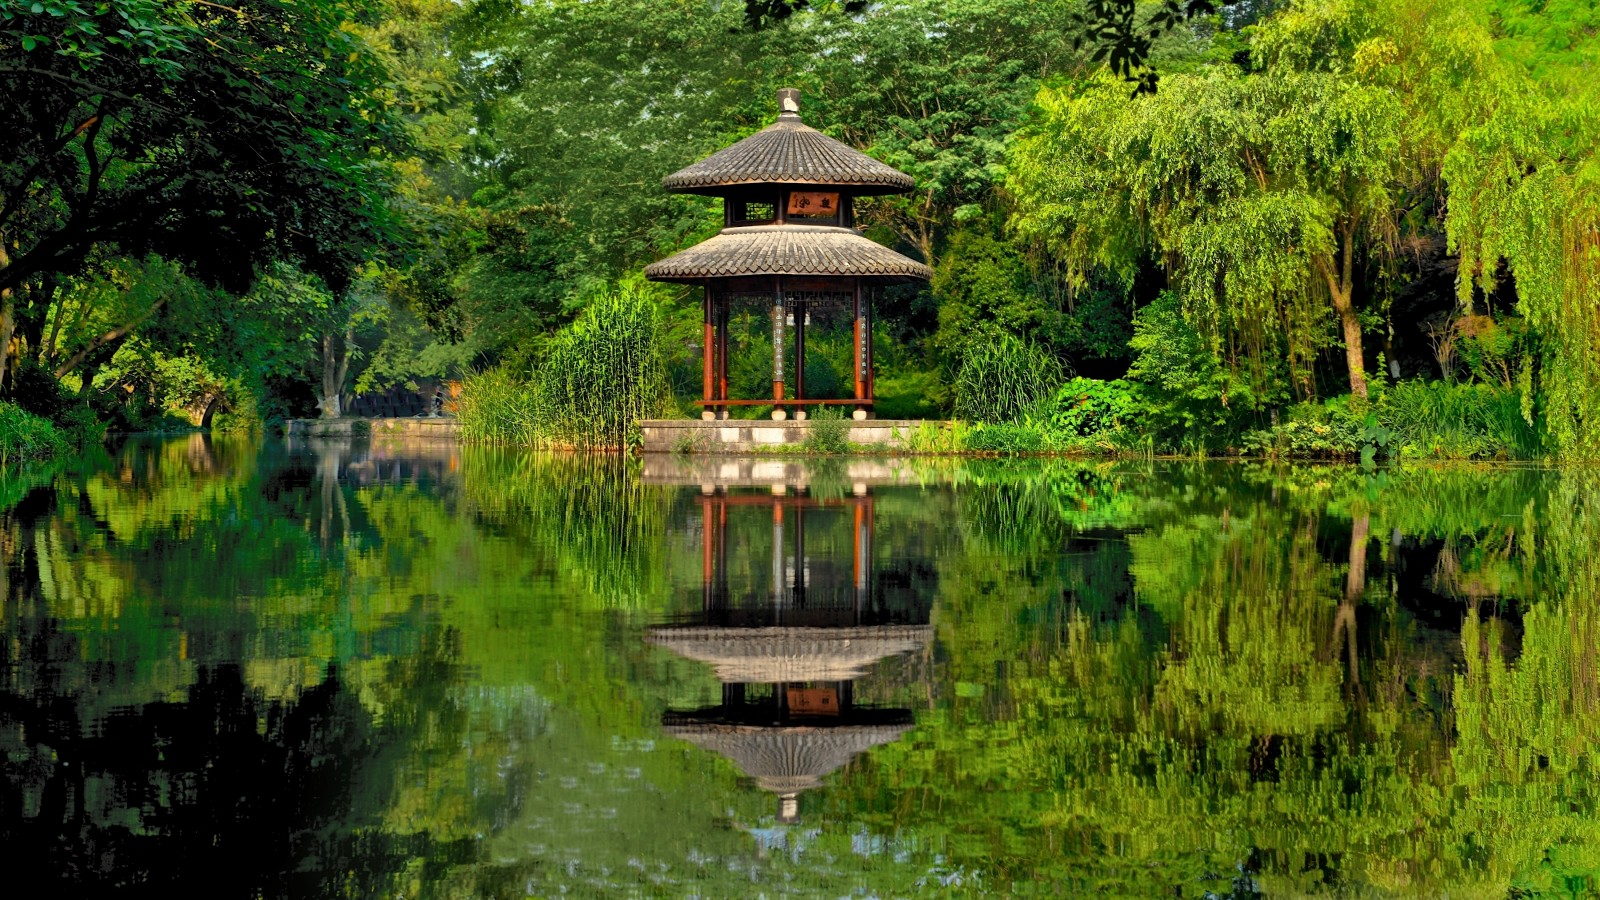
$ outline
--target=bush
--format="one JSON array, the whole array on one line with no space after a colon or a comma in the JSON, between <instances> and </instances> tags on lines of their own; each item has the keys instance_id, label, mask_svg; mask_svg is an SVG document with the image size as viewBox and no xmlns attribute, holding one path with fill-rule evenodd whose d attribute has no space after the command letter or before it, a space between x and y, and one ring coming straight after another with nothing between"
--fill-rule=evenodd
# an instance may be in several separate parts
<instances>
[{"instance_id":1,"label":"bush","mask_svg":"<svg viewBox=\"0 0 1600 900\"><path fill-rule=\"evenodd\" d=\"M1241 443L1245 452L1271 456L1361 458L1368 463L1380 455L1426 456L1440 458L1533 458L1543 450L1542 434L1524 419L1520 394L1514 389L1485 384L1449 384L1442 382L1413 381L1396 384L1374 395L1372 405L1364 413L1350 408L1350 397L1335 398L1321 405L1303 404L1289 409L1286 421L1274 427L1246 433Z\"/></svg>"},{"instance_id":2,"label":"bush","mask_svg":"<svg viewBox=\"0 0 1600 900\"><path fill-rule=\"evenodd\" d=\"M966 344L954 384L955 414L960 418L975 422L996 423L1014 423L1052 398L1064 379L1062 364L1046 349L1005 332L981 331L973 335Z\"/></svg>"},{"instance_id":3,"label":"bush","mask_svg":"<svg viewBox=\"0 0 1600 900\"><path fill-rule=\"evenodd\" d=\"M10 403L0 402L0 465L47 458L63 452L68 448L68 442L50 421Z\"/></svg>"},{"instance_id":4,"label":"bush","mask_svg":"<svg viewBox=\"0 0 1600 900\"><path fill-rule=\"evenodd\" d=\"M671 407L671 394L663 343L663 323L657 308L644 287L629 284L596 296L581 315L554 338L534 380L535 420L543 442L586 448L627 446L638 441L637 421L664 416Z\"/></svg>"},{"instance_id":5,"label":"bush","mask_svg":"<svg viewBox=\"0 0 1600 900\"><path fill-rule=\"evenodd\" d=\"M19 362L10 384L11 401L17 408L53 422L58 422L74 406L80 405L72 393L67 390L49 369L30 359L25 358Z\"/></svg>"},{"instance_id":6,"label":"bush","mask_svg":"<svg viewBox=\"0 0 1600 900\"><path fill-rule=\"evenodd\" d=\"M810 421L803 447L806 452L821 455L836 455L850 452L852 448L849 438L851 423L842 410L836 409L818 408L811 414Z\"/></svg>"},{"instance_id":7,"label":"bush","mask_svg":"<svg viewBox=\"0 0 1600 900\"><path fill-rule=\"evenodd\" d=\"M1179 298L1169 290L1135 314L1134 335L1129 346L1136 355L1126 378L1138 384L1146 401L1144 426L1158 444L1186 450L1215 449L1229 446L1263 406L1281 396L1285 385L1277 372L1243 373L1231 370L1196 329L1184 319Z\"/></svg>"},{"instance_id":8,"label":"bush","mask_svg":"<svg viewBox=\"0 0 1600 900\"><path fill-rule=\"evenodd\" d=\"M586 448L618 448L637 442L637 420L666 415L671 408L671 394L663 349L663 324L655 305L642 288L629 285L597 296L579 318L552 339L538 370L530 380L520 379L503 367L464 378L457 413L466 440Z\"/></svg>"},{"instance_id":9,"label":"bush","mask_svg":"<svg viewBox=\"0 0 1600 900\"><path fill-rule=\"evenodd\" d=\"M915 454L950 454L959 452L964 449L967 433L974 427L959 421L944 422L925 420L903 433L906 450Z\"/></svg>"},{"instance_id":10,"label":"bush","mask_svg":"<svg viewBox=\"0 0 1600 900\"><path fill-rule=\"evenodd\" d=\"M1049 427L1061 438L1074 442L1085 440L1111 442L1125 437L1141 418L1144 409L1135 385L1122 379L1108 381L1078 377L1070 380L1057 391L1049 415Z\"/></svg>"},{"instance_id":11,"label":"bush","mask_svg":"<svg viewBox=\"0 0 1600 900\"><path fill-rule=\"evenodd\" d=\"M467 376L463 381L461 393L457 401L457 414L462 438L469 441L522 444L529 445L537 443L536 406L531 385L515 377L503 367Z\"/></svg>"},{"instance_id":12,"label":"bush","mask_svg":"<svg viewBox=\"0 0 1600 900\"><path fill-rule=\"evenodd\" d=\"M1272 457L1327 458L1352 458L1362 454L1367 444L1367 427L1372 423L1358 418L1349 411L1346 397L1324 404L1301 404L1291 408L1283 421L1274 426L1245 433L1241 440L1241 448L1245 454Z\"/></svg>"}]
</instances>

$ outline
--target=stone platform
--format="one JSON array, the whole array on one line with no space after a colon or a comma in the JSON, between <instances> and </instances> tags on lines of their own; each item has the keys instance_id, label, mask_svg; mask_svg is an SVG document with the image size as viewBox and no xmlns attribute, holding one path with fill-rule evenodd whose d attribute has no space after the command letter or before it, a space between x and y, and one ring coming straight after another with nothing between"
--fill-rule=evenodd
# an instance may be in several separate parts
<instances>
[{"instance_id":1,"label":"stone platform","mask_svg":"<svg viewBox=\"0 0 1600 900\"><path fill-rule=\"evenodd\" d=\"M644 453L747 453L758 449L802 444L816 420L684 420L645 420L640 422ZM849 420L849 441L856 444L880 446L890 451L903 449L907 439L923 422L916 420L867 420Z\"/></svg>"}]
</instances>

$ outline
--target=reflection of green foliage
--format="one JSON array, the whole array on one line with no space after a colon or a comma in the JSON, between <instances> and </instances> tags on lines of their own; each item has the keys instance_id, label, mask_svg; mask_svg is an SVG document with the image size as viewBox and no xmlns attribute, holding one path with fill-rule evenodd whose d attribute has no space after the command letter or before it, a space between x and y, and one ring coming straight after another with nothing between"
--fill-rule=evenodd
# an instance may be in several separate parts
<instances>
[{"instance_id":1,"label":"reflection of green foliage","mask_svg":"<svg viewBox=\"0 0 1600 900\"><path fill-rule=\"evenodd\" d=\"M916 710L913 732L865 754L801 797L802 825L769 831L776 803L723 759L660 734L662 711L716 704L720 687L708 669L641 640L641 626L701 608L703 524L698 488L643 484L637 460L431 445L384 450L323 443L303 452L208 441L198 434L41 476L7 492L0 537L9 579L0 624L27 664L10 669L13 696L63 698L83 724L155 710L193 710L222 666L237 665L242 698L216 707L266 717L242 732L272 744L297 705L328 694L331 664L341 693L311 749L360 758L326 832L374 892L460 896L584 893L908 895L935 890L1002 895L1161 895L1258 890L1270 895L1590 893L1600 862L1595 789L1600 621L1587 611L1600 588L1591 473L1475 466L1355 468L1042 460L932 460L906 470L907 484L873 487L875 587L901 604L930 604L937 645L879 666L856 686L858 700ZM809 472L806 551L818 579L852 548L850 460ZM775 546L771 508L755 503L729 512L731 584L765 600ZM0 728L0 748L16 761L0 788L21 792L58 769L22 731ZM140 759L116 775L128 785L164 768ZM151 814L113 803L112 818Z\"/></svg>"},{"instance_id":2,"label":"reflection of green foliage","mask_svg":"<svg viewBox=\"0 0 1600 900\"><path fill-rule=\"evenodd\" d=\"M513 529L550 554L558 578L569 579L604 606L637 605L650 594L659 577L659 557L665 526L664 489L640 484L635 460L611 455L536 455L476 447L466 454L470 474L465 481L467 493L490 520Z\"/></svg>"}]
</instances>

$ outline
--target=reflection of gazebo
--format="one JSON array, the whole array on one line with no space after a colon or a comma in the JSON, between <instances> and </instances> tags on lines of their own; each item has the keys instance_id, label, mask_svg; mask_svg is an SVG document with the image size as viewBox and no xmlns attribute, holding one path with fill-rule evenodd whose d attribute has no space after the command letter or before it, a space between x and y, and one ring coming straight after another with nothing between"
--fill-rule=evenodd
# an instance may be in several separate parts
<instances>
[{"instance_id":1,"label":"reflection of gazebo","mask_svg":"<svg viewBox=\"0 0 1600 900\"><path fill-rule=\"evenodd\" d=\"M650 629L648 641L713 667L722 686L722 703L713 707L664 714L665 732L727 757L760 786L781 796L780 819L791 822L798 812L798 795L869 748L898 739L913 723L911 711L856 705L854 684L882 659L923 650L933 637L924 605L893 610L876 600L872 575L872 497L866 493L828 501L793 495L734 495L714 492L701 498L704 545L701 609L689 621ZM772 518L771 585L752 585L754 590L735 590L728 584L729 509L770 507ZM806 552L806 512L849 509L851 563L846 583L843 570Z\"/></svg>"},{"instance_id":2,"label":"reflection of gazebo","mask_svg":"<svg viewBox=\"0 0 1600 900\"><path fill-rule=\"evenodd\" d=\"M703 417L726 416L731 406L773 404L773 419L784 419L788 405L803 419L807 406L830 403L855 407L855 418L866 418L874 403L871 316L874 292L882 285L928 280L929 268L867 238L854 227L855 197L903 193L915 187L912 178L801 123L798 90L779 90L780 115L774 124L664 179L667 190L723 197L725 227L714 237L644 269L651 280L704 285ZM849 321L853 351L853 393L849 398L818 399L806 396L804 359L807 322L813 312ZM773 369L772 399L730 398L728 390L728 343L730 311L737 307L770 316ZM786 373L789 351L784 328L793 326L792 382Z\"/></svg>"}]
</instances>

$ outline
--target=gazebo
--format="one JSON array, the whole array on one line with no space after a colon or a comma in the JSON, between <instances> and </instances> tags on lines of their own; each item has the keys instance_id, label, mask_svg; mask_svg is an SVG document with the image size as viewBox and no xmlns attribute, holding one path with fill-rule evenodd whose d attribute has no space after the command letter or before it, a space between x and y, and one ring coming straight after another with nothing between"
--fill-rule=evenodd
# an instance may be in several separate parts
<instances>
[{"instance_id":1,"label":"gazebo","mask_svg":"<svg viewBox=\"0 0 1600 900\"><path fill-rule=\"evenodd\" d=\"M645 268L650 280L704 285L703 419L727 418L730 406L773 405L772 418L783 420L792 407L797 419L805 418L807 407L827 404L850 405L855 419L867 419L873 407L872 305L881 286L929 279L929 268L867 238L854 227L854 198L908 192L915 186L911 177L801 123L798 90L786 87L778 92L779 116L772 125L664 179L666 190L720 197L724 200L724 228L714 237ZM805 381L806 324L813 313L850 316L854 359L853 397L820 399L807 397ZM771 398L731 398L728 389L728 340L730 311L736 308L764 310L770 317L773 366ZM793 327L793 393L787 390L790 344L784 330Z\"/></svg>"}]
</instances>

